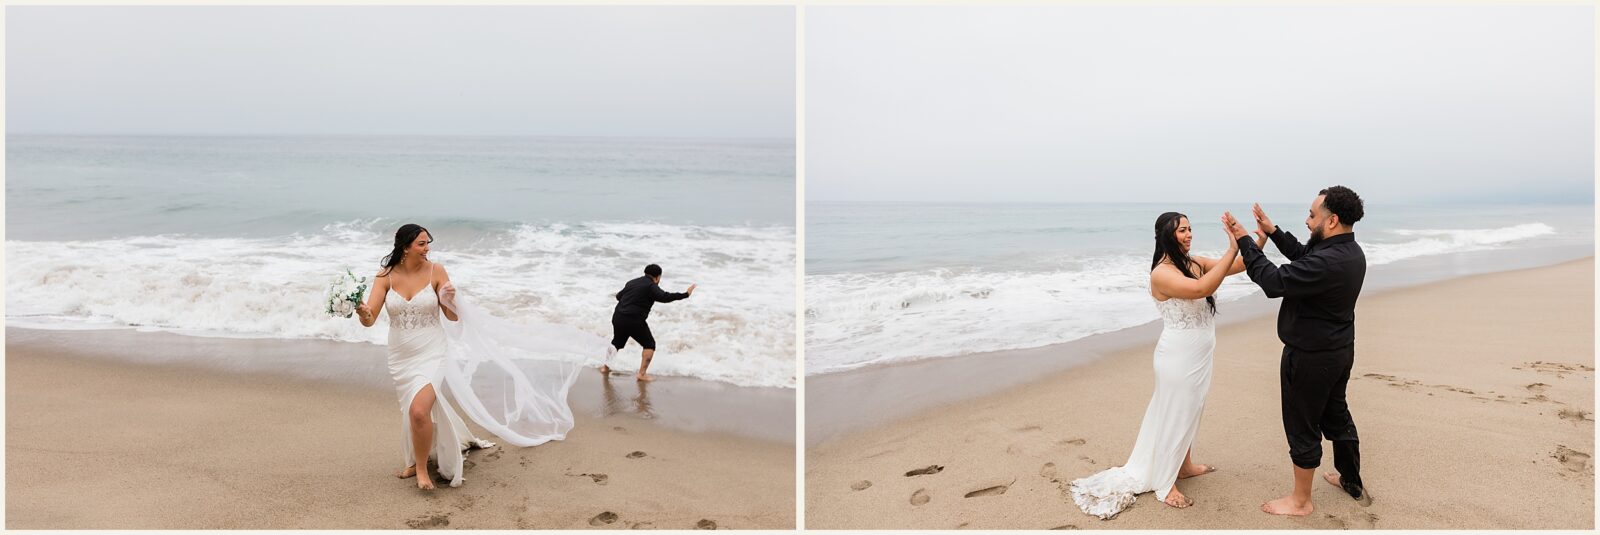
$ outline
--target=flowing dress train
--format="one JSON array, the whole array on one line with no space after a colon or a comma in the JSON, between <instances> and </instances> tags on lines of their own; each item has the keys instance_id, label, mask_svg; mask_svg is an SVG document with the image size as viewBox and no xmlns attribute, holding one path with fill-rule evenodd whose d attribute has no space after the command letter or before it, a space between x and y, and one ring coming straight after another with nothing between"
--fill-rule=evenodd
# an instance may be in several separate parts
<instances>
[{"instance_id":1,"label":"flowing dress train","mask_svg":"<svg viewBox=\"0 0 1600 535\"><path fill-rule=\"evenodd\" d=\"M1163 319L1163 329L1153 355L1156 385L1131 454L1125 464L1072 482L1070 492L1073 500L1085 513L1104 519L1111 518L1133 503L1137 494L1154 491L1158 499L1165 500L1176 479L1185 457L1194 444L1211 379L1213 350L1215 346L1214 314L1205 299L1169 299L1155 303Z\"/></svg>"}]
</instances>

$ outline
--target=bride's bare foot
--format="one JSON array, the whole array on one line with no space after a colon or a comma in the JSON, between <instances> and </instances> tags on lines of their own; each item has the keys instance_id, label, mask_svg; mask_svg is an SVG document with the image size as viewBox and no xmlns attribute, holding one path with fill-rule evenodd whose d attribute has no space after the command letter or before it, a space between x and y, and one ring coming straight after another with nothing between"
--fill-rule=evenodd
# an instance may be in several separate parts
<instances>
[{"instance_id":1,"label":"bride's bare foot","mask_svg":"<svg viewBox=\"0 0 1600 535\"><path fill-rule=\"evenodd\" d=\"M1176 477L1179 479L1185 479L1210 473L1216 471L1216 467L1211 465L1199 464L1192 464L1182 468Z\"/></svg>"},{"instance_id":2,"label":"bride's bare foot","mask_svg":"<svg viewBox=\"0 0 1600 535\"><path fill-rule=\"evenodd\" d=\"M401 479L410 478L415 476L416 472L415 466L409 466L396 473L396 477Z\"/></svg>"},{"instance_id":3,"label":"bride's bare foot","mask_svg":"<svg viewBox=\"0 0 1600 535\"><path fill-rule=\"evenodd\" d=\"M1194 504L1193 500L1180 493L1174 486L1169 492L1166 498L1163 502L1167 505L1180 509L1189 507Z\"/></svg>"},{"instance_id":4,"label":"bride's bare foot","mask_svg":"<svg viewBox=\"0 0 1600 535\"><path fill-rule=\"evenodd\" d=\"M431 479L426 472L418 472L416 475L416 480L419 490L433 490L435 487Z\"/></svg>"},{"instance_id":5,"label":"bride's bare foot","mask_svg":"<svg viewBox=\"0 0 1600 535\"><path fill-rule=\"evenodd\" d=\"M1281 498L1264 503L1261 507L1261 511L1271 514L1289 516L1305 516L1313 512L1313 505L1309 500L1302 502L1296 499L1292 494Z\"/></svg>"},{"instance_id":6,"label":"bride's bare foot","mask_svg":"<svg viewBox=\"0 0 1600 535\"><path fill-rule=\"evenodd\" d=\"M646 382L653 381L655 377L642 373L637 375L636 381L642 382Z\"/></svg>"},{"instance_id":7,"label":"bride's bare foot","mask_svg":"<svg viewBox=\"0 0 1600 535\"><path fill-rule=\"evenodd\" d=\"M609 375L611 371L609 367L610 366L602 365L599 369L600 373L604 375Z\"/></svg>"}]
</instances>

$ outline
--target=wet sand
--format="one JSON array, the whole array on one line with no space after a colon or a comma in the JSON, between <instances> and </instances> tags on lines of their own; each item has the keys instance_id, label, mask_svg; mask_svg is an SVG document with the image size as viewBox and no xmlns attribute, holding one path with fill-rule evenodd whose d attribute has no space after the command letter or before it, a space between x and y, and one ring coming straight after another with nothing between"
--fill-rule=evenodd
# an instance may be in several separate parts
<instances>
[{"instance_id":1,"label":"wet sand","mask_svg":"<svg viewBox=\"0 0 1600 535\"><path fill-rule=\"evenodd\" d=\"M896 418L860 416L851 430L822 426L831 435L813 438L812 406L808 409L806 500L807 528L908 529L1124 529L1551 529L1594 528L1594 264L1592 258L1552 266L1480 275L1366 294L1358 307L1356 363L1347 395L1362 437L1363 477L1376 500L1364 508L1318 479L1312 495L1317 509L1309 517L1283 518L1259 513L1259 504L1291 490L1291 469L1279 414L1278 357L1281 350L1272 314L1219 326L1213 383L1194 453L1197 462L1216 464L1220 471L1178 484L1197 506L1182 511L1164 506L1147 493L1115 519L1104 522L1080 512L1065 493L1070 481L1124 462L1154 384L1149 362L1153 339L1115 350L1129 340L1110 341L1084 361L1023 380L1008 378L1029 372L1006 366L1052 356L1010 351L988 379L981 364L912 363L912 377L927 377L921 389L873 370L842 379L867 388L872 372L915 410ZM998 392L951 396L930 384L988 383L1013 381ZM1324 447L1323 470L1332 470L1331 448ZM818 394L808 377L808 399ZM856 411L877 414L865 402Z\"/></svg>"},{"instance_id":2,"label":"wet sand","mask_svg":"<svg viewBox=\"0 0 1600 535\"><path fill-rule=\"evenodd\" d=\"M392 474L403 465L398 404L383 372L382 347L343 343L199 338L160 333L43 331L8 328L6 346L7 396L6 525L7 529L161 529L189 528L324 529L485 528L493 529L696 528L792 529L795 524L793 391L747 388L669 376L642 388L630 377L586 372L571 396L578 423L566 440L529 448L503 446L470 452L463 486L423 492ZM307 366L318 359L339 359L349 366Z\"/></svg>"}]
</instances>

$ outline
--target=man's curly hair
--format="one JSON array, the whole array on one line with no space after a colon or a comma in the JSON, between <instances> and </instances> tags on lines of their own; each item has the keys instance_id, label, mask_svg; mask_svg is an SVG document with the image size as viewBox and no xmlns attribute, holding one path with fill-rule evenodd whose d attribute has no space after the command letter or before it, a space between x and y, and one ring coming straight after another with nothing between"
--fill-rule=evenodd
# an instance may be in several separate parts
<instances>
[{"instance_id":1,"label":"man's curly hair","mask_svg":"<svg viewBox=\"0 0 1600 535\"><path fill-rule=\"evenodd\" d=\"M1346 187L1337 185L1320 190L1319 195L1325 196L1323 203L1324 208L1338 217L1340 223L1351 227L1362 218L1364 214L1363 203L1359 196L1352 190Z\"/></svg>"}]
</instances>

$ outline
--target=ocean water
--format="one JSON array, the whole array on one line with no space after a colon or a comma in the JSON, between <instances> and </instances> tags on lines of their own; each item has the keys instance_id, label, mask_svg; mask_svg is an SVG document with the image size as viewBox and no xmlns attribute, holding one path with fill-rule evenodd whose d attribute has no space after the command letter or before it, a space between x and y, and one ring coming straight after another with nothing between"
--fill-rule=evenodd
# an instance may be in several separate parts
<instances>
[{"instance_id":1,"label":"ocean water","mask_svg":"<svg viewBox=\"0 0 1600 535\"><path fill-rule=\"evenodd\" d=\"M533 138L307 137L66 137L9 135L7 139L6 321L11 326L58 329L133 328L205 336L296 339L313 338L384 344L387 321L365 329L353 319L330 319L323 311L327 283L346 268L370 279L400 224L414 222L429 228L435 240L429 257L447 267L462 294L509 319L567 323L609 339L613 294L651 262L664 266L663 287L674 292L699 283L693 299L657 306L650 318L660 347L651 371L753 386L794 387L794 150L792 141ZM624 369L636 365L637 346L623 350Z\"/></svg>"},{"instance_id":2,"label":"ocean water","mask_svg":"<svg viewBox=\"0 0 1600 535\"><path fill-rule=\"evenodd\" d=\"M1148 275L1154 250L1153 224L1160 212L1177 211L1189 215L1194 229L1193 254L1218 257L1228 245L1218 217L1227 210L1254 229L1249 200L1235 204L950 204L809 202L806 208L806 374L815 375L892 362L1045 346L1136 326L1159 318L1148 292ZM1594 205L1416 206L1371 204L1355 231L1371 265L1399 264L1414 259L1476 251L1558 249L1573 257L1593 254ZM1274 223L1305 241L1307 204L1262 204ZM1219 313L1227 315L1229 302L1260 291L1241 274L1227 279L1218 291ZM1269 257L1279 264L1286 260L1268 243Z\"/></svg>"}]
</instances>

